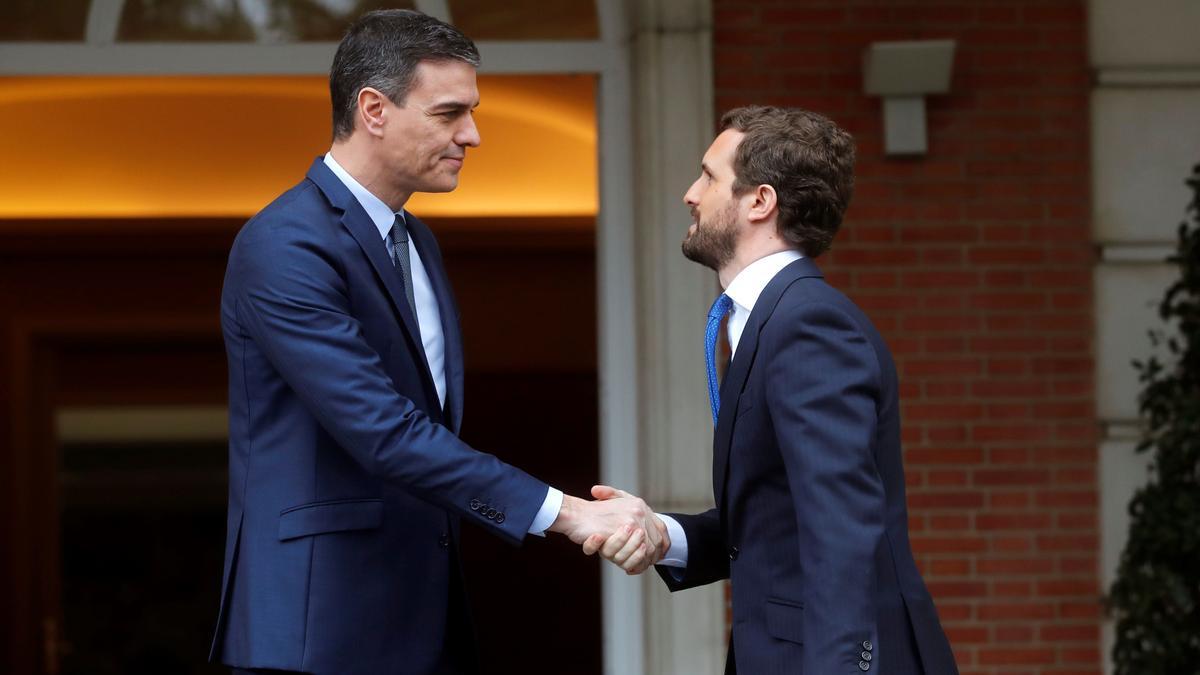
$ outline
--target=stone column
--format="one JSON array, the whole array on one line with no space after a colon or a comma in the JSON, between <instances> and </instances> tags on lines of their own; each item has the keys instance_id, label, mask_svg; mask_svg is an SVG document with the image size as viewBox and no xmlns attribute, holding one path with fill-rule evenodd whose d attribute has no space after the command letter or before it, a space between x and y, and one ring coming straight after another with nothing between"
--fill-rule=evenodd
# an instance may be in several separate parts
<instances>
[{"instance_id":1,"label":"stone column","mask_svg":"<svg viewBox=\"0 0 1200 675\"><path fill-rule=\"evenodd\" d=\"M691 218L681 197L698 175L701 158L714 136L712 76L711 3L707 0L647 0L631 4L635 149L635 233L638 334L640 490L656 511L698 512L712 507L712 425L705 384L702 339L707 309L720 290L714 273L682 257L679 246ZM644 577L645 673L722 673L726 641L724 584L670 594L657 578Z\"/></svg>"},{"instance_id":2,"label":"stone column","mask_svg":"<svg viewBox=\"0 0 1200 675\"><path fill-rule=\"evenodd\" d=\"M1175 228L1183 221L1190 192L1182 182L1200 158L1200 41L1194 36L1200 21L1200 5L1190 0L1159 0L1149 12L1144 6L1119 0L1090 0L1088 8L1092 65L1096 74L1092 97L1093 235L1103 254L1095 272L1097 415L1105 430L1100 449L1102 564L1101 577L1106 587L1112 583L1128 529L1127 505L1134 490L1146 480L1148 457L1135 455L1138 381L1130 360L1151 354L1147 330L1162 326L1155 309L1176 271L1163 262L1175 247ZM1107 625L1104 641L1106 672L1111 672L1112 626Z\"/></svg>"}]
</instances>

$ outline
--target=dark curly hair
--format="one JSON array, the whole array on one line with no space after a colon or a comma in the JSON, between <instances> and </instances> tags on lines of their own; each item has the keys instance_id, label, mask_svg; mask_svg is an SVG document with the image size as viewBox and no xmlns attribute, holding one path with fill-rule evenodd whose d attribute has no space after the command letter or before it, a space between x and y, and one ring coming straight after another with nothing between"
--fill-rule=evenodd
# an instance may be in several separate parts
<instances>
[{"instance_id":1,"label":"dark curly hair","mask_svg":"<svg viewBox=\"0 0 1200 675\"><path fill-rule=\"evenodd\" d=\"M739 195L764 184L772 186L777 194L780 234L809 257L816 258L828 249L841 224L853 192L855 152L852 136L824 116L803 109L756 106L746 106L727 111L721 119L721 130L733 129L744 134L734 157L735 182L732 190Z\"/></svg>"}]
</instances>

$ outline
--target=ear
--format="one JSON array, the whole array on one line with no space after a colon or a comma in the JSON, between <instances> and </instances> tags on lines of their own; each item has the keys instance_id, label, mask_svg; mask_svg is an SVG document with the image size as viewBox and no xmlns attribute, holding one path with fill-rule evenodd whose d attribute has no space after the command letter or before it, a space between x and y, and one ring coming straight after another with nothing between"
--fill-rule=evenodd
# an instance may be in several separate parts
<instances>
[{"instance_id":1,"label":"ear","mask_svg":"<svg viewBox=\"0 0 1200 675\"><path fill-rule=\"evenodd\" d=\"M750 193L749 207L747 218L751 224L761 224L775 218L777 210L777 195L775 189L770 185L764 184L756 187Z\"/></svg>"},{"instance_id":2,"label":"ear","mask_svg":"<svg viewBox=\"0 0 1200 675\"><path fill-rule=\"evenodd\" d=\"M369 87L364 87L359 92L357 100L357 110L358 120L367 133L373 136L381 136L387 119L387 105L388 99L379 90Z\"/></svg>"}]
</instances>

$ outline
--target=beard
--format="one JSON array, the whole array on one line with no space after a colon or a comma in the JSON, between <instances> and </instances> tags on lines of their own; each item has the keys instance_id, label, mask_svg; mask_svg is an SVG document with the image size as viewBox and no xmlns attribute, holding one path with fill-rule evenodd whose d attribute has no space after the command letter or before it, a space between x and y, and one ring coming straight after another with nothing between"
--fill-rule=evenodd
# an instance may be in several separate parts
<instances>
[{"instance_id":1,"label":"beard","mask_svg":"<svg viewBox=\"0 0 1200 675\"><path fill-rule=\"evenodd\" d=\"M685 236L681 246L683 256L718 272L734 258L737 237L736 214L736 204L730 203L707 221L701 221L698 217L695 231Z\"/></svg>"}]
</instances>

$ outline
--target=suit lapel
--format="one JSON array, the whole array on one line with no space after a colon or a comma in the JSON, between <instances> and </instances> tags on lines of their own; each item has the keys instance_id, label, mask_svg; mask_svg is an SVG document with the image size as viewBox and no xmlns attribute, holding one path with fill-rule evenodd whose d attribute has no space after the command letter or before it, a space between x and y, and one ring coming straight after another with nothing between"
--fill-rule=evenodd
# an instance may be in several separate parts
<instances>
[{"instance_id":1,"label":"suit lapel","mask_svg":"<svg viewBox=\"0 0 1200 675\"><path fill-rule=\"evenodd\" d=\"M445 410L449 426L456 434L459 430L462 418L464 382L464 363L462 339L459 323L459 313L435 238L429 228L417 218L405 212L411 239L426 269L438 304L444 340L444 358L446 383L447 387Z\"/></svg>"},{"instance_id":2,"label":"suit lapel","mask_svg":"<svg viewBox=\"0 0 1200 675\"><path fill-rule=\"evenodd\" d=\"M756 356L759 334L762 328L769 319L787 287L796 280L805 277L822 277L821 272L813 262L806 257L791 262L769 282L758 298L740 338L735 355L720 386L720 409L714 433L714 448L713 485L716 504L720 508L724 502L726 483L735 416L741 394Z\"/></svg>"},{"instance_id":3,"label":"suit lapel","mask_svg":"<svg viewBox=\"0 0 1200 675\"><path fill-rule=\"evenodd\" d=\"M407 301L399 274L388 255L387 250L378 229L354 196L319 157L308 171L308 177L326 196L334 207L343 211L341 223L348 230L370 262L401 319L401 326L409 342L410 350L417 355L424 366L422 376L428 393L432 396L431 400L437 401L436 391L425 355L416 319Z\"/></svg>"}]
</instances>

